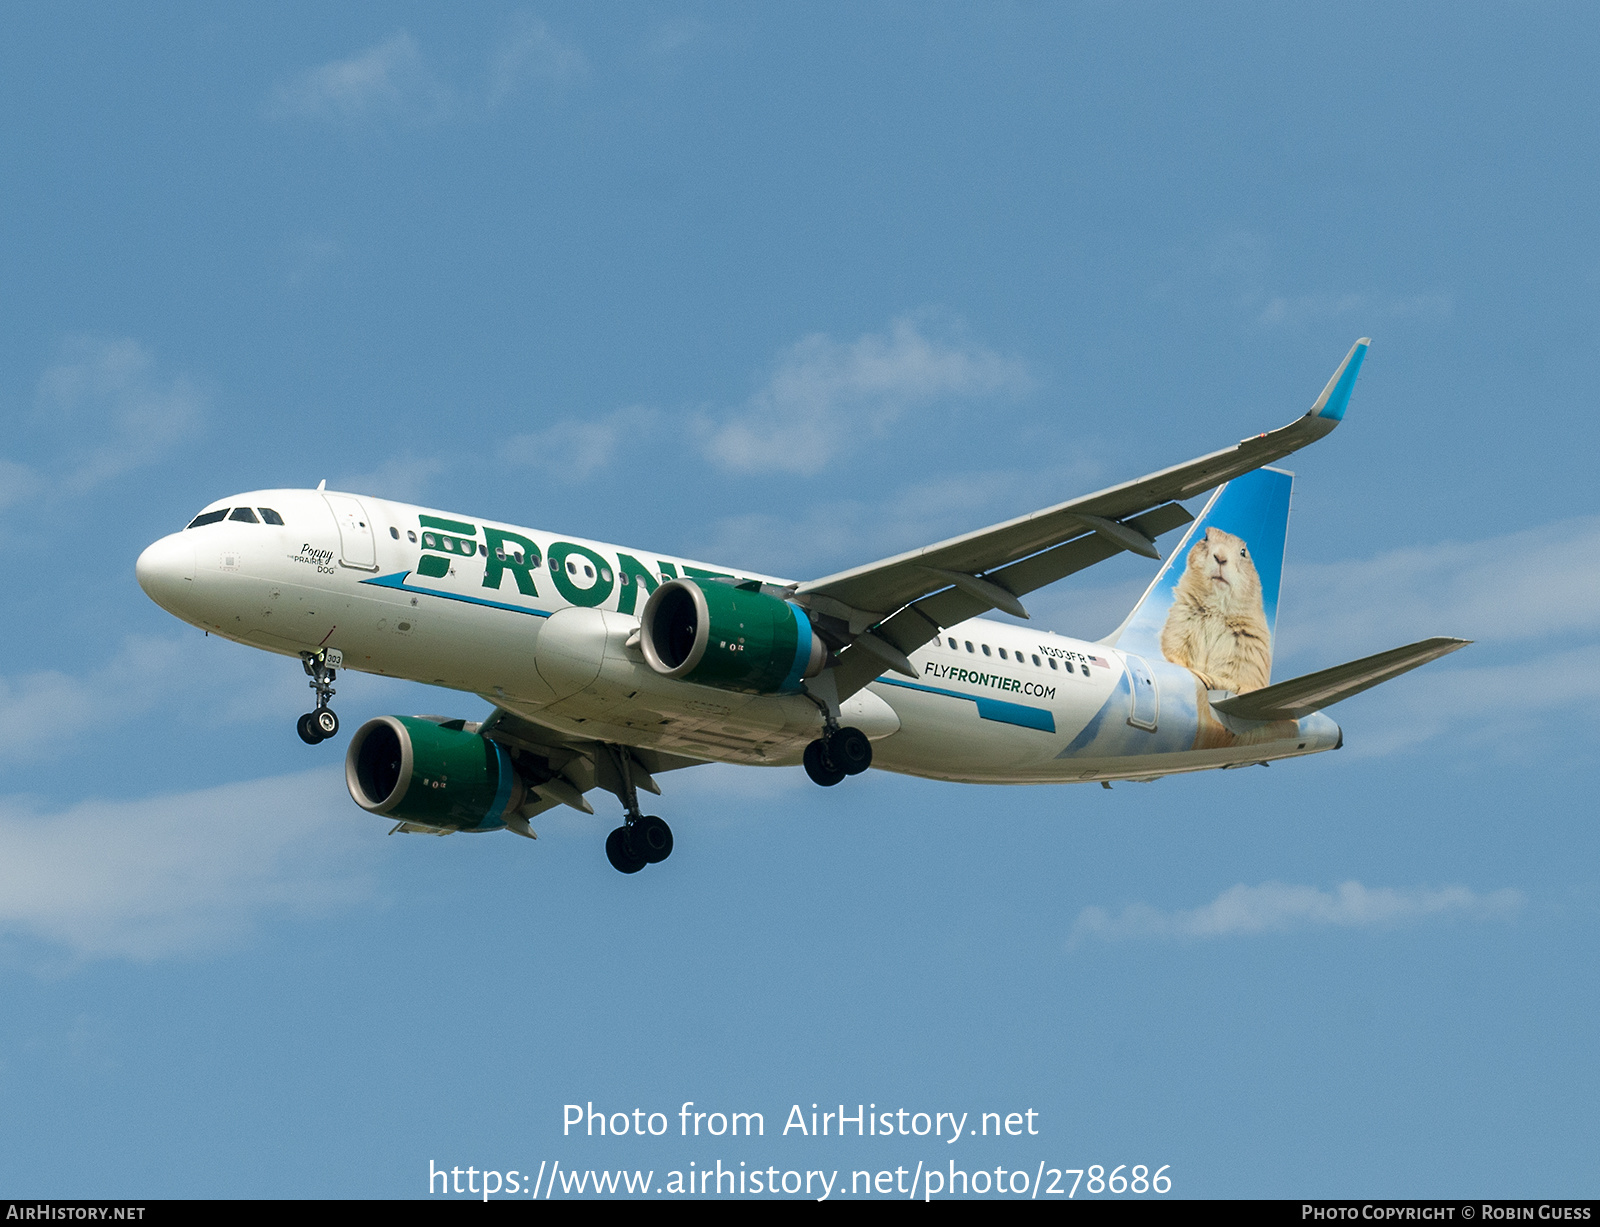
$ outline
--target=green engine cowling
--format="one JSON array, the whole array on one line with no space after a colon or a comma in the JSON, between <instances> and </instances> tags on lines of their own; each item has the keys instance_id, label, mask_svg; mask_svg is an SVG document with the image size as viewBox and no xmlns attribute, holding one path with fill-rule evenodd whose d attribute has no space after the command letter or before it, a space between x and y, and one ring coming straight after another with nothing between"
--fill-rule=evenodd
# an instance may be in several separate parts
<instances>
[{"instance_id":1,"label":"green engine cowling","mask_svg":"<svg viewBox=\"0 0 1600 1227\"><path fill-rule=\"evenodd\" d=\"M506 816L524 803L526 790L504 747L462 727L462 721L442 723L418 717L386 716L367 721L353 735L346 758L346 781L351 796L364 810L442 830L487 831L503 828Z\"/></svg>"},{"instance_id":2,"label":"green engine cowling","mask_svg":"<svg viewBox=\"0 0 1600 1227\"><path fill-rule=\"evenodd\" d=\"M664 676L728 690L757 694L795 693L804 679L822 672L828 651L800 607L752 588L698 579L677 579L663 584L651 595L641 615L640 645L651 668Z\"/></svg>"}]
</instances>

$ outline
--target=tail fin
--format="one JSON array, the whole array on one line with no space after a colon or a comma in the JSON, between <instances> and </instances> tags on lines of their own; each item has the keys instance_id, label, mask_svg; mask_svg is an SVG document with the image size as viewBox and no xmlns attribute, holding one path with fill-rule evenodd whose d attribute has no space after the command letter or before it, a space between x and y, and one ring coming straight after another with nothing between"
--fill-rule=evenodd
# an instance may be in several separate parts
<instances>
[{"instance_id":1,"label":"tail fin","mask_svg":"<svg viewBox=\"0 0 1600 1227\"><path fill-rule=\"evenodd\" d=\"M1209 688L1244 692L1268 685L1294 475L1264 467L1236 478L1219 488L1121 627L1103 642L1117 649L1182 665L1194 671Z\"/></svg>"}]
</instances>

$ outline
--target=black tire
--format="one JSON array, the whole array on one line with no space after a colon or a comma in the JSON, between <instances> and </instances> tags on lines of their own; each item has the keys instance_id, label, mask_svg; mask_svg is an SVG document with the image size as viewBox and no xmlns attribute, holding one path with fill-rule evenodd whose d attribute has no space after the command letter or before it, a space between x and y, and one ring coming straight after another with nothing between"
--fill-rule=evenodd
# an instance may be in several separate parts
<instances>
[{"instance_id":1,"label":"black tire","mask_svg":"<svg viewBox=\"0 0 1600 1227\"><path fill-rule=\"evenodd\" d=\"M605 845L607 858L616 870L625 874L631 874L640 871L648 862L638 854L630 837L630 833L627 826L615 828L608 836Z\"/></svg>"},{"instance_id":2,"label":"black tire","mask_svg":"<svg viewBox=\"0 0 1600 1227\"><path fill-rule=\"evenodd\" d=\"M871 742L862 731L853 727L845 727L837 730L827 744L827 756L836 767L848 775L857 775L867 770L871 765L873 754Z\"/></svg>"},{"instance_id":3,"label":"black tire","mask_svg":"<svg viewBox=\"0 0 1600 1227\"><path fill-rule=\"evenodd\" d=\"M339 732L339 723L337 715L330 709L322 708L311 714L311 721L315 729L323 740L334 737Z\"/></svg>"},{"instance_id":4,"label":"black tire","mask_svg":"<svg viewBox=\"0 0 1600 1227\"><path fill-rule=\"evenodd\" d=\"M314 713L306 713L299 718L296 728L301 739L308 745L317 745L324 739L317 730L314 723Z\"/></svg>"},{"instance_id":5,"label":"black tire","mask_svg":"<svg viewBox=\"0 0 1600 1227\"><path fill-rule=\"evenodd\" d=\"M645 816L633 825L631 836L633 846L643 857L647 863L656 864L666 860L673 850L673 836L670 826L657 816Z\"/></svg>"},{"instance_id":6,"label":"black tire","mask_svg":"<svg viewBox=\"0 0 1600 1227\"><path fill-rule=\"evenodd\" d=\"M826 787L836 785L845 778L846 772L837 768L826 755L823 741L819 738L808 744L804 752L803 761L806 772L813 782Z\"/></svg>"}]
</instances>

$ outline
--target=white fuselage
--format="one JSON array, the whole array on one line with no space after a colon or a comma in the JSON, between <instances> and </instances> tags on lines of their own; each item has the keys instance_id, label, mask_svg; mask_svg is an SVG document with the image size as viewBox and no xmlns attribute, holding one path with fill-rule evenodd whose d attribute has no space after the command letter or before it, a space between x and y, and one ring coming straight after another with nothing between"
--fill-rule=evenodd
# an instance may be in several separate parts
<instances>
[{"instance_id":1,"label":"white fuselage","mask_svg":"<svg viewBox=\"0 0 1600 1227\"><path fill-rule=\"evenodd\" d=\"M138 560L140 584L167 611L214 634L288 656L330 647L342 655L342 667L470 692L527 719L576 738L639 746L694 758L742 764L793 765L823 726L819 707L806 695L748 695L665 678L650 668L633 638L646 597L664 578L729 575L783 584L779 578L730 572L676 557L470 518L370 497L306 490L271 490L217 501L209 510L249 508L252 520L227 518L173 534L153 544ZM843 704L843 719L874 740L873 766L920 776L969 782L1030 783L1132 778L1264 761L1335 748L1341 734L1326 715L1254 725L1214 713L1193 675L1177 666L1019 625L975 619L950 628L912 656L919 680L886 674ZM263 508L274 512L283 524L264 523Z\"/></svg>"}]
</instances>

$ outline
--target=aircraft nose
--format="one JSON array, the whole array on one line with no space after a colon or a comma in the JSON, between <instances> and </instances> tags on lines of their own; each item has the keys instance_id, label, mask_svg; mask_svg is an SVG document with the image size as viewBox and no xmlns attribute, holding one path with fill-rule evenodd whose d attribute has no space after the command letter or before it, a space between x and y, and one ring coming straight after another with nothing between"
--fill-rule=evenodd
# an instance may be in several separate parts
<instances>
[{"instance_id":1,"label":"aircraft nose","mask_svg":"<svg viewBox=\"0 0 1600 1227\"><path fill-rule=\"evenodd\" d=\"M183 603L195 574L195 553L192 542L180 532L160 539L146 548L136 562L136 576L140 585L150 598L163 607L172 610Z\"/></svg>"}]
</instances>

